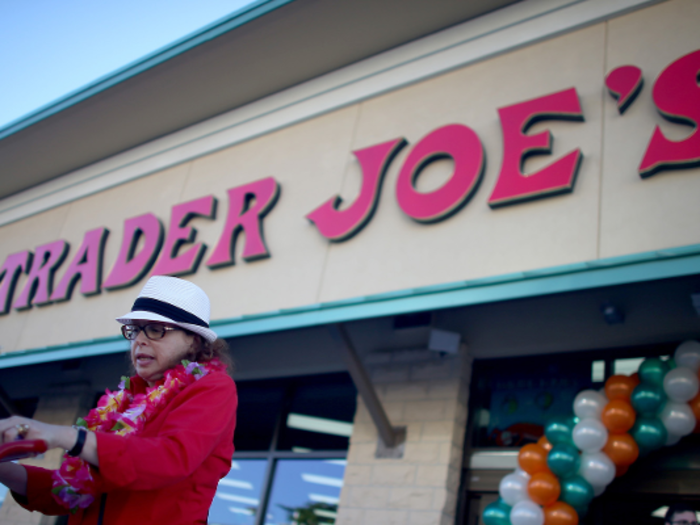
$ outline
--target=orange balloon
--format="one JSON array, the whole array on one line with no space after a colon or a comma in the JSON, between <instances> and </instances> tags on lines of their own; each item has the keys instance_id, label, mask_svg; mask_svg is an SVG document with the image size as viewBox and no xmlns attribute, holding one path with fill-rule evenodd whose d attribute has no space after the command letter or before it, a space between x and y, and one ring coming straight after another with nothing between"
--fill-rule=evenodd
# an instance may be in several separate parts
<instances>
[{"instance_id":1,"label":"orange balloon","mask_svg":"<svg viewBox=\"0 0 700 525\"><path fill-rule=\"evenodd\" d=\"M616 477L619 477L623 475L628 471L629 467L629 465L616 465Z\"/></svg>"},{"instance_id":2,"label":"orange balloon","mask_svg":"<svg viewBox=\"0 0 700 525\"><path fill-rule=\"evenodd\" d=\"M635 374L630 375L630 377L634 382L634 387L635 387L639 385L641 381L637 372L633 373Z\"/></svg>"},{"instance_id":3,"label":"orange balloon","mask_svg":"<svg viewBox=\"0 0 700 525\"><path fill-rule=\"evenodd\" d=\"M605 392L606 396L609 400L622 399L629 402L632 392L639 382L639 380L636 381L631 377L623 375L613 375L605 382Z\"/></svg>"},{"instance_id":4,"label":"orange balloon","mask_svg":"<svg viewBox=\"0 0 700 525\"><path fill-rule=\"evenodd\" d=\"M575 509L570 505L562 501L558 501L544 508L544 525L577 525L579 522L579 517Z\"/></svg>"},{"instance_id":5,"label":"orange balloon","mask_svg":"<svg viewBox=\"0 0 700 525\"><path fill-rule=\"evenodd\" d=\"M636 442L628 432L622 434L610 434L606 444L602 450L612 461L617 466L629 466L639 457L639 448Z\"/></svg>"},{"instance_id":6,"label":"orange balloon","mask_svg":"<svg viewBox=\"0 0 700 525\"><path fill-rule=\"evenodd\" d=\"M628 432L634 425L636 417L636 412L628 401L620 399L616 399L610 401L603 409L601 415L601 420L605 427L613 434L619 434Z\"/></svg>"},{"instance_id":7,"label":"orange balloon","mask_svg":"<svg viewBox=\"0 0 700 525\"><path fill-rule=\"evenodd\" d=\"M528 483L528 493L531 499L536 503L543 506L551 505L552 503L556 502L559 497L561 490L560 484L556 476L550 472L538 472L531 477Z\"/></svg>"},{"instance_id":8,"label":"orange balloon","mask_svg":"<svg viewBox=\"0 0 700 525\"><path fill-rule=\"evenodd\" d=\"M695 428L693 432L696 433L700 433L700 392L692 399L688 403L694 414L696 419L696 424Z\"/></svg>"},{"instance_id":9,"label":"orange balloon","mask_svg":"<svg viewBox=\"0 0 700 525\"><path fill-rule=\"evenodd\" d=\"M546 460L547 458L547 451L539 445L535 444L527 444L521 448L518 459L520 467L531 476L539 472L544 472L549 470Z\"/></svg>"},{"instance_id":10,"label":"orange balloon","mask_svg":"<svg viewBox=\"0 0 700 525\"><path fill-rule=\"evenodd\" d=\"M545 449L545 451L549 452L553 447L553 446L546 437L546 436L543 435L537 442L538 445Z\"/></svg>"}]
</instances>

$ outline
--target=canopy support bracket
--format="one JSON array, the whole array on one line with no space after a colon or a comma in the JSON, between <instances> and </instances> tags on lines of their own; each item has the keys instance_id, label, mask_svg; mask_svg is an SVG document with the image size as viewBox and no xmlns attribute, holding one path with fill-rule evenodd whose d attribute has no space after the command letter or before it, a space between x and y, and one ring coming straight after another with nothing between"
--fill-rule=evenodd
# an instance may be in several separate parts
<instances>
[{"instance_id":1,"label":"canopy support bracket","mask_svg":"<svg viewBox=\"0 0 700 525\"><path fill-rule=\"evenodd\" d=\"M343 349L343 357L351 377L377 429L380 439L378 444L376 456L386 458L402 458L406 433L406 427L392 427L392 426L364 366L361 361L343 324L338 323L329 325L330 333Z\"/></svg>"}]
</instances>

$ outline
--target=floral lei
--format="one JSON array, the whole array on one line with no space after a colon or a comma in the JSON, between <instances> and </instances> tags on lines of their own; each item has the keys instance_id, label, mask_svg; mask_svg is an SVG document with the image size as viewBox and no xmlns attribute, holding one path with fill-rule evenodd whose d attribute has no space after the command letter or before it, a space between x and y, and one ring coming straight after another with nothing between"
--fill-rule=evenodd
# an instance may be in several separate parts
<instances>
[{"instance_id":1,"label":"floral lei","mask_svg":"<svg viewBox=\"0 0 700 525\"><path fill-rule=\"evenodd\" d=\"M92 409L85 418L78 418L77 425L94 432L107 432L122 436L137 435L142 432L145 424L187 386L212 372L226 369L225 365L216 359L204 364L183 360L181 364L165 372L162 384L146 389L146 393L133 395L130 390L130 379L124 376L118 386L119 390L114 392L107 390L105 395L100 398L96 408ZM98 492L98 485L92 474L90 465L82 459L65 455L61 467L52 473L53 483L52 494L55 500L73 513L92 504Z\"/></svg>"}]
</instances>

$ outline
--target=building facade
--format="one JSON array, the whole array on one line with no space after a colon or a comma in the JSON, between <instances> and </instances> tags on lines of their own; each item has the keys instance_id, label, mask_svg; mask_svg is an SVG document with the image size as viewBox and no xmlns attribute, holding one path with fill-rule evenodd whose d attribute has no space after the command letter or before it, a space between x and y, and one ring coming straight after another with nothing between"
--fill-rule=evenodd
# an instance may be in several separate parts
<instances>
[{"instance_id":1,"label":"building facade","mask_svg":"<svg viewBox=\"0 0 700 525\"><path fill-rule=\"evenodd\" d=\"M4 410L69 424L128 368L114 318L127 311L149 274L179 275L201 286L212 299L213 328L232 345L241 397L234 469L221 484L209 519L213 523L471 524L496 496L500 477L515 466L516 447L540 435L543 416L565 410L578 390L598 385L614 373L631 373L641 357L670 355L681 341L700 338L700 86L700 3L694 0L523 1L482 7L480 12L457 14L438 6L445 19L389 43L368 30L373 48L337 67L311 52L288 60L290 71L305 70L305 79L280 72L290 85L262 88L243 75L231 81L254 93L226 112L203 107L226 89L203 80L196 95L174 90L200 112L163 133L136 119L117 121L120 108L137 115L149 88L157 99L169 97L153 82L215 63L267 31L317 29L328 7L300 0L260 3L209 39L192 39L186 50L85 92L33 120L6 128L0 142L8 183L0 207L0 373ZM691 436L675 452L647 458L632 481L620 478L586 519L601 523L644 493L653 511L668 500L700 498ZM25 513L7 496L0 511L2 523L49 523L51 519ZM60 131L76 119L87 135L91 118L101 136L65 145ZM419 2L412 16L397 10L397 25L431 17ZM360 5L353 29L365 27L374 14ZM36 461L53 466L61 460L55 451ZM24 182L14 187L15 167Z\"/></svg>"}]
</instances>

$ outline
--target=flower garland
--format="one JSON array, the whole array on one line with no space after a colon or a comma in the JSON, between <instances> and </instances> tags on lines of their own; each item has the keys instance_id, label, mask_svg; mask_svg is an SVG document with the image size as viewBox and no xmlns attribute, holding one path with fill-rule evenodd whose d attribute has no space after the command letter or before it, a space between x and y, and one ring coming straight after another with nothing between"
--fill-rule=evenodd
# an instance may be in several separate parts
<instances>
[{"instance_id":1,"label":"flower garland","mask_svg":"<svg viewBox=\"0 0 700 525\"><path fill-rule=\"evenodd\" d=\"M120 436L137 435L141 433L146 423L186 387L212 372L224 370L226 366L216 359L204 364L183 360L181 364L165 372L164 378L160 384L146 389L145 394L133 395L130 390L130 379L124 376L118 386L119 390L114 392L107 390L105 395L101 397L96 408L92 409L84 419L79 418L76 424L91 431L112 433ZM98 491L98 486L92 474L90 465L82 459L65 455L61 467L52 473L53 483L52 494L55 500L73 513L92 504Z\"/></svg>"}]
</instances>

